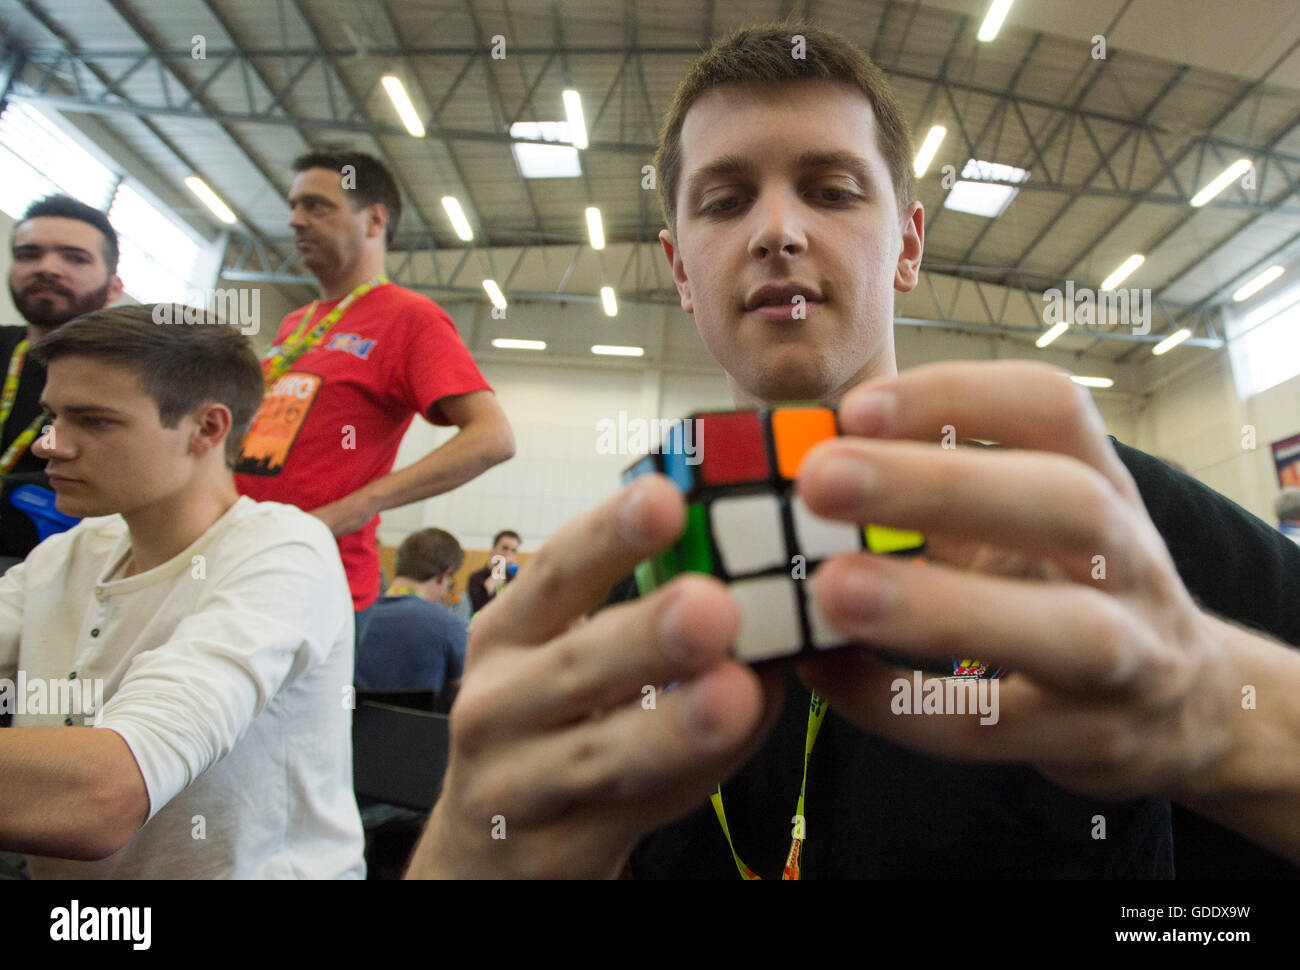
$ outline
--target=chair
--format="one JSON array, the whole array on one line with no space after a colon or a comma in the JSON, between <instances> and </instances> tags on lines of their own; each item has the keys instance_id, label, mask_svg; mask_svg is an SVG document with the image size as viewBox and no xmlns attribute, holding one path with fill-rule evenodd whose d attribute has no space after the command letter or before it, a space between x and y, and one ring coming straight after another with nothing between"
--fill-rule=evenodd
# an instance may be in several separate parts
<instances>
[{"instance_id":1,"label":"chair","mask_svg":"<svg viewBox=\"0 0 1300 970\"><path fill-rule=\"evenodd\" d=\"M447 764L449 745L448 716L432 712L433 693L429 691L411 692L358 692L353 717L353 760L354 790L358 797L428 812L437 800ZM423 701L422 707L400 706L389 702L396 694L410 702Z\"/></svg>"}]
</instances>

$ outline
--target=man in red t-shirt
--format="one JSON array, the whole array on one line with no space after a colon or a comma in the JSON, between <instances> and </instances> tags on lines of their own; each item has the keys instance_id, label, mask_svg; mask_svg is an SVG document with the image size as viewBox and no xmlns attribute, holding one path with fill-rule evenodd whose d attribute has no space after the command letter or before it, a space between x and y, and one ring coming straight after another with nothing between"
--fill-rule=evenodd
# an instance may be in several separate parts
<instances>
[{"instance_id":1,"label":"man in red t-shirt","mask_svg":"<svg viewBox=\"0 0 1300 970\"><path fill-rule=\"evenodd\" d=\"M379 569L376 536L379 512L449 491L514 455L514 438L504 412L458 336L454 323L432 300L380 279L400 216L401 202L393 177L379 160L358 152L309 152L293 162L297 175L290 190L291 226L303 262L321 284L321 299L286 316L262 365L271 385L245 439L234 478L239 492L256 500L292 503L326 522L337 539L358 620L357 639L364 630L365 612L379 596ZM436 425L456 425L460 432L423 459L393 474L391 470L402 438L417 412Z\"/></svg>"}]
</instances>

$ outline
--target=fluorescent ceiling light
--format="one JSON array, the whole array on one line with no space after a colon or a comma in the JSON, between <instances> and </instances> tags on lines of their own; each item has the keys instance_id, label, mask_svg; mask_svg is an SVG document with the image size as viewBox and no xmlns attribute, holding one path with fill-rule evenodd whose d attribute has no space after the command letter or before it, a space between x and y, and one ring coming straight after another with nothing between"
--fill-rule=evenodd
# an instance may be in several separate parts
<instances>
[{"instance_id":1,"label":"fluorescent ceiling light","mask_svg":"<svg viewBox=\"0 0 1300 970\"><path fill-rule=\"evenodd\" d=\"M563 102L569 127L572 134L572 143L576 149L584 149L588 147L588 141L587 134L580 96L576 90L569 89L562 92Z\"/></svg>"},{"instance_id":2,"label":"fluorescent ceiling light","mask_svg":"<svg viewBox=\"0 0 1300 970\"><path fill-rule=\"evenodd\" d=\"M1145 256L1141 254L1134 254L1129 257L1111 274L1101 283L1100 291L1112 290L1122 282L1145 261Z\"/></svg>"},{"instance_id":3,"label":"fluorescent ceiling light","mask_svg":"<svg viewBox=\"0 0 1300 970\"><path fill-rule=\"evenodd\" d=\"M1152 351L1154 355L1161 355L1180 344L1191 336L1191 330L1183 328L1168 337L1156 345Z\"/></svg>"},{"instance_id":4,"label":"fluorescent ceiling light","mask_svg":"<svg viewBox=\"0 0 1300 970\"><path fill-rule=\"evenodd\" d=\"M500 338L496 338L491 341L492 346L503 349L536 350L545 350L547 345L545 341L521 339Z\"/></svg>"},{"instance_id":5,"label":"fluorescent ceiling light","mask_svg":"<svg viewBox=\"0 0 1300 970\"><path fill-rule=\"evenodd\" d=\"M1038 338L1035 342L1036 347L1040 349L1047 346L1068 330L1069 324L1063 321L1056 324L1049 330Z\"/></svg>"},{"instance_id":6,"label":"fluorescent ceiling light","mask_svg":"<svg viewBox=\"0 0 1300 970\"><path fill-rule=\"evenodd\" d=\"M639 357L644 355L644 349L640 347L602 345L595 345L591 347L592 354L602 355L631 356Z\"/></svg>"},{"instance_id":7,"label":"fluorescent ceiling light","mask_svg":"<svg viewBox=\"0 0 1300 970\"><path fill-rule=\"evenodd\" d=\"M938 125L931 127L918 152L914 164L914 173L918 178L924 175L928 168L946 134L946 127Z\"/></svg>"},{"instance_id":8,"label":"fluorescent ceiling light","mask_svg":"<svg viewBox=\"0 0 1300 970\"><path fill-rule=\"evenodd\" d=\"M470 241L474 238L470 225L458 200L451 196L444 196L441 201L457 235L461 240Z\"/></svg>"},{"instance_id":9,"label":"fluorescent ceiling light","mask_svg":"<svg viewBox=\"0 0 1300 970\"><path fill-rule=\"evenodd\" d=\"M582 174L578 152L571 143L570 128L568 122L518 122L510 126L509 132L512 138L530 139L530 142L512 142L511 149L521 174L524 178L545 178L576 177ZM534 144L537 140L555 144Z\"/></svg>"},{"instance_id":10,"label":"fluorescent ceiling light","mask_svg":"<svg viewBox=\"0 0 1300 970\"><path fill-rule=\"evenodd\" d=\"M606 315L612 317L617 315L617 307L615 293L612 287L608 286L603 286L600 291L602 302Z\"/></svg>"},{"instance_id":11,"label":"fluorescent ceiling light","mask_svg":"<svg viewBox=\"0 0 1300 970\"><path fill-rule=\"evenodd\" d=\"M605 240L600 212L598 207L587 207L585 211L590 241L593 249L600 250L605 249Z\"/></svg>"},{"instance_id":12,"label":"fluorescent ceiling light","mask_svg":"<svg viewBox=\"0 0 1300 970\"><path fill-rule=\"evenodd\" d=\"M1013 0L992 0L976 38L980 41L985 42L992 41L997 35L1008 12L1012 5Z\"/></svg>"},{"instance_id":13,"label":"fluorescent ceiling light","mask_svg":"<svg viewBox=\"0 0 1300 970\"><path fill-rule=\"evenodd\" d=\"M1189 203L1194 207L1201 207L1213 199L1252 166L1251 160L1243 158L1236 161L1194 196Z\"/></svg>"},{"instance_id":14,"label":"fluorescent ceiling light","mask_svg":"<svg viewBox=\"0 0 1300 970\"><path fill-rule=\"evenodd\" d=\"M490 299L494 306L504 310L507 306L507 302L497 283L491 279L485 279L482 284Z\"/></svg>"},{"instance_id":15,"label":"fluorescent ceiling light","mask_svg":"<svg viewBox=\"0 0 1300 970\"><path fill-rule=\"evenodd\" d=\"M1237 290L1231 298L1236 302L1241 302L1250 298L1279 277L1286 271L1282 265L1274 265L1264 271Z\"/></svg>"},{"instance_id":16,"label":"fluorescent ceiling light","mask_svg":"<svg viewBox=\"0 0 1300 970\"><path fill-rule=\"evenodd\" d=\"M1072 375L1071 379L1078 384L1089 387L1098 388L1108 388L1113 387L1114 382L1111 378L1082 376Z\"/></svg>"},{"instance_id":17,"label":"fluorescent ceiling light","mask_svg":"<svg viewBox=\"0 0 1300 970\"><path fill-rule=\"evenodd\" d=\"M185 183L191 190L209 209L222 223L233 224L237 222L237 218L229 208L203 180L195 176L185 178Z\"/></svg>"},{"instance_id":18,"label":"fluorescent ceiling light","mask_svg":"<svg viewBox=\"0 0 1300 970\"><path fill-rule=\"evenodd\" d=\"M999 217L1018 193L1016 185L1027 181L1029 176L1026 170L1003 164L969 158L962 170L962 178L953 187L943 203L944 207L971 214L992 218Z\"/></svg>"},{"instance_id":19,"label":"fluorescent ceiling light","mask_svg":"<svg viewBox=\"0 0 1300 970\"><path fill-rule=\"evenodd\" d=\"M394 75L384 75L382 79L382 83L408 132L413 136L418 138L425 136L425 129L400 79Z\"/></svg>"}]
</instances>

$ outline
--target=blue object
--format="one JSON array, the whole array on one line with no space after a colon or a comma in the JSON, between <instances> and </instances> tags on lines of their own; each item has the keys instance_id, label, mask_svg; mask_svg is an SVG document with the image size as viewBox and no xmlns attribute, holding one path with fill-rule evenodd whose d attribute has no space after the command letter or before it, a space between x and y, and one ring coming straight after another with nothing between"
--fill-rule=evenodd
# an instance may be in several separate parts
<instances>
[{"instance_id":1,"label":"blue object","mask_svg":"<svg viewBox=\"0 0 1300 970\"><path fill-rule=\"evenodd\" d=\"M50 536L67 530L79 522L80 518L66 515L57 510L55 506L56 495L52 490L38 486L27 484L15 488L9 498L11 504L24 513L33 521L38 533L38 541L43 541Z\"/></svg>"}]
</instances>

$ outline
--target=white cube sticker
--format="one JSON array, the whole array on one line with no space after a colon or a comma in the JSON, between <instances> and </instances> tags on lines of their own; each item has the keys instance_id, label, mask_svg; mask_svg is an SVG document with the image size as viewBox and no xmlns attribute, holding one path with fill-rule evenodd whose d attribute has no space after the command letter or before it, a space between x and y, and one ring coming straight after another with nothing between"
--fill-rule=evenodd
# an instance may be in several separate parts
<instances>
[{"instance_id":1,"label":"white cube sticker","mask_svg":"<svg viewBox=\"0 0 1300 970\"><path fill-rule=\"evenodd\" d=\"M795 581L783 575L736 581L728 586L740 605L741 622L735 645L737 658L745 662L754 662L798 654L803 649Z\"/></svg>"},{"instance_id":2,"label":"white cube sticker","mask_svg":"<svg viewBox=\"0 0 1300 970\"><path fill-rule=\"evenodd\" d=\"M789 562L781 519L779 501L774 493L722 497L710 504L710 522L712 534L725 568L733 576L749 574L776 567L786 566Z\"/></svg>"},{"instance_id":3,"label":"white cube sticker","mask_svg":"<svg viewBox=\"0 0 1300 970\"><path fill-rule=\"evenodd\" d=\"M791 497L791 507L798 552L805 556L807 562L817 562L834 555L862 551L861 527L851 523L823 518L812 513L797 495Z\"/></svg>"}]
</instances>

